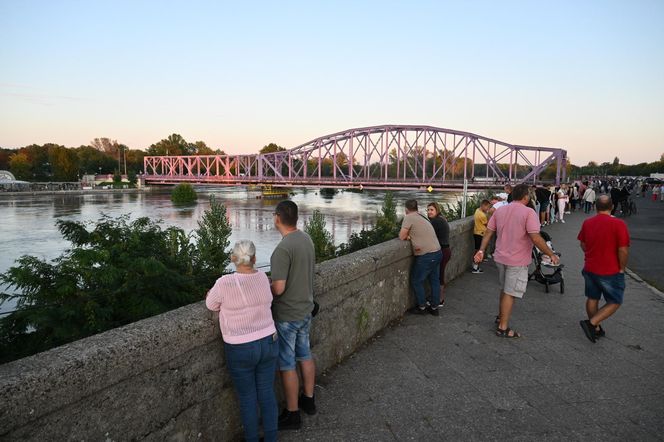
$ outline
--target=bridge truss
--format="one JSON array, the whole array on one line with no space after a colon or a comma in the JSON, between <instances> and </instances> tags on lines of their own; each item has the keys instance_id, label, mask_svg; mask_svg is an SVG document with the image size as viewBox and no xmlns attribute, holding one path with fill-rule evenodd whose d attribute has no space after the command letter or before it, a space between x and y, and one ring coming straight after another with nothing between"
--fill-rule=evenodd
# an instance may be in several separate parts
<instances>
[{"instance_id":1,"label":"bridge truss","mask_svg":"<svg viewBox=\"0 0 664 442\"><path fill-rule=\"evenodd\" d=\"M558 148L515 145L470 133L428 126L398 125L386 125L352 129L320 137L289 150L264 154L183 156L149 156L144 159L145 181L154 184L169 184L183 182L220 185L263 184L278 186L352 187L384 189L425 188L430 186L435 189L462 187L466 179L470 188L482 188L520 182L537 183L544 181L559 183L565 181L566 151Z\"/></svg>"}]
</instances>

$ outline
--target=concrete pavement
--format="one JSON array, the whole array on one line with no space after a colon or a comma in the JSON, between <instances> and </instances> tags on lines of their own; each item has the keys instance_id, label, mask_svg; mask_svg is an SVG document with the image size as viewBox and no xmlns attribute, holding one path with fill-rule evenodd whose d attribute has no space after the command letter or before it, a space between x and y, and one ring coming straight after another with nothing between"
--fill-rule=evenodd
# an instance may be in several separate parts
<instances>
[{"instance_id":1,"label":"concrete pavement","mask_svg":"<svg viewBox=\"0 0 664 442\"><path fill-rule=\"evenodd\" d=\"M630 250L629 268L650 284L657 287L660 291L664 291L664 202L659 201L653 202L648 194L648 198L633 198L637 205L637 214L629 217L624 218L630 230L632 243Z\"/></svg>"},{"instance_id":2,"label":"concrete pavement","mask_svg":"<svg viewBox=\"0 0 664 442\"><path fill-rule=\"evenodd\" d=\"M382 332L364 348L317 380L317 416L303 415L303 430L280 433L282 441L329 441L546 440L662 440L664 433L664 298L635 280L628 277L624 306L604 324L607 335L594 345L587 340L578 323L585 315L582 276L583 255L575 239L585 214L575 213L567 217L568 222L544 228L552 235L555 248L562 253L565 266L566 293L561 296L556 285L548 295L541 284L531 281L524 299L517 301L510 326L523 334L521 339L498 338L493 334L498 298L497 274L493 263L485 264L485 274L466 274L448 286L447 303L439 317L406 315L400 322Z\"/></svg>"}]
</instances>

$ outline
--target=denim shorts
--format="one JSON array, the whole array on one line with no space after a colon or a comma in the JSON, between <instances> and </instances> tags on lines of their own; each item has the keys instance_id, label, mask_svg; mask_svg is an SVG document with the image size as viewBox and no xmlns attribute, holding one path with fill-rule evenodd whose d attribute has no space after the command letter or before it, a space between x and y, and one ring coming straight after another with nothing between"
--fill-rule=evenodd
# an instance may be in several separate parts
<instances>
[{"instance_id":1,"label":"denim shorts","mask_svg":"<svg viewBox=\"0 0 664 442\"><path fill-rule=\"evenodd\" d=\"M303 320L297 321L274 322L278 332L279 340L279 356L278 363L280 371L288 371L296 369L296 361L304 361L312 359L310 348L309 336L309 332L311 321L311 315Z\"/></svg>"},{"instance_id":2,"label":"denim shorts","mask_svg":"<svg viewBox=\"0 0 664 442\"><path fill-rule=\"evenodd\" d=\"M599 300L603 294L606 302L610 304L622 304L625 287L625 277L624 273L618 273L611 275L599 275L585 271L581 271L585 281L585 296L591 299Z\"/></svg>"}]
</instances>

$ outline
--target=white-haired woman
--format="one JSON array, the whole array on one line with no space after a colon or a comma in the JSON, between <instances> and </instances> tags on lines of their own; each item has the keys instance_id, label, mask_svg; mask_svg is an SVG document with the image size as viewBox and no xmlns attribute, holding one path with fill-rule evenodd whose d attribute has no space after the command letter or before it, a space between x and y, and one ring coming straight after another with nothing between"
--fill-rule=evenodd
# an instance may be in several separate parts
<instances>
[{"instance_id":1,"label":"white-haired woman","mask_svg":"<svg viewBox=\"0 0 664 442\"><path fill-rule=\"evenodd\" d=\"M236 268L236 272L219 278L207 294L206 303L208 309L219 312L219 321L225 350L226 362L239 398L241 415L246 441L259 441L259 407L262 419L265 441L277 441L278 417L277 404L274 391L274 382L278 352L278 344L276 330L271 312L272 295L268 278L264 272L255 269L255 246L251 241L241 240L234 244L231 259Z\"/></svg>"}]
</instances>

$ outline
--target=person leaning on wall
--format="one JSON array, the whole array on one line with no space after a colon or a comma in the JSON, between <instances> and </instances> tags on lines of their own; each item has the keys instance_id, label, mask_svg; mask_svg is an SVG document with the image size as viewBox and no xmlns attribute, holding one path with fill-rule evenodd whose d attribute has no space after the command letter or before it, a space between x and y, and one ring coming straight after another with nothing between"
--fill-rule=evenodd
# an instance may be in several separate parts
<instances>
[{"instance_id":1,"label":"person leaning on wall","mask_svg":"<svg viewBox=\"0 0 664 442\"><path fill-rule=\"evenodd\" d=\"M208 309L219 312L219 322L224 344L226 363L238 396L240 405L240 413L246 441L259 441L259 423L258 408L261 413L265 441L276 441L278 425L277 417L278 411L274 388L274 383L279 347L276 330L271 311L272 295L268 278L265 273L254 268L256 260L254 243L247 240L241 240L234 244L231 259L236 268L236 272L219 278L207 294L206 305Z\"/></svg>"}]
</instances>

